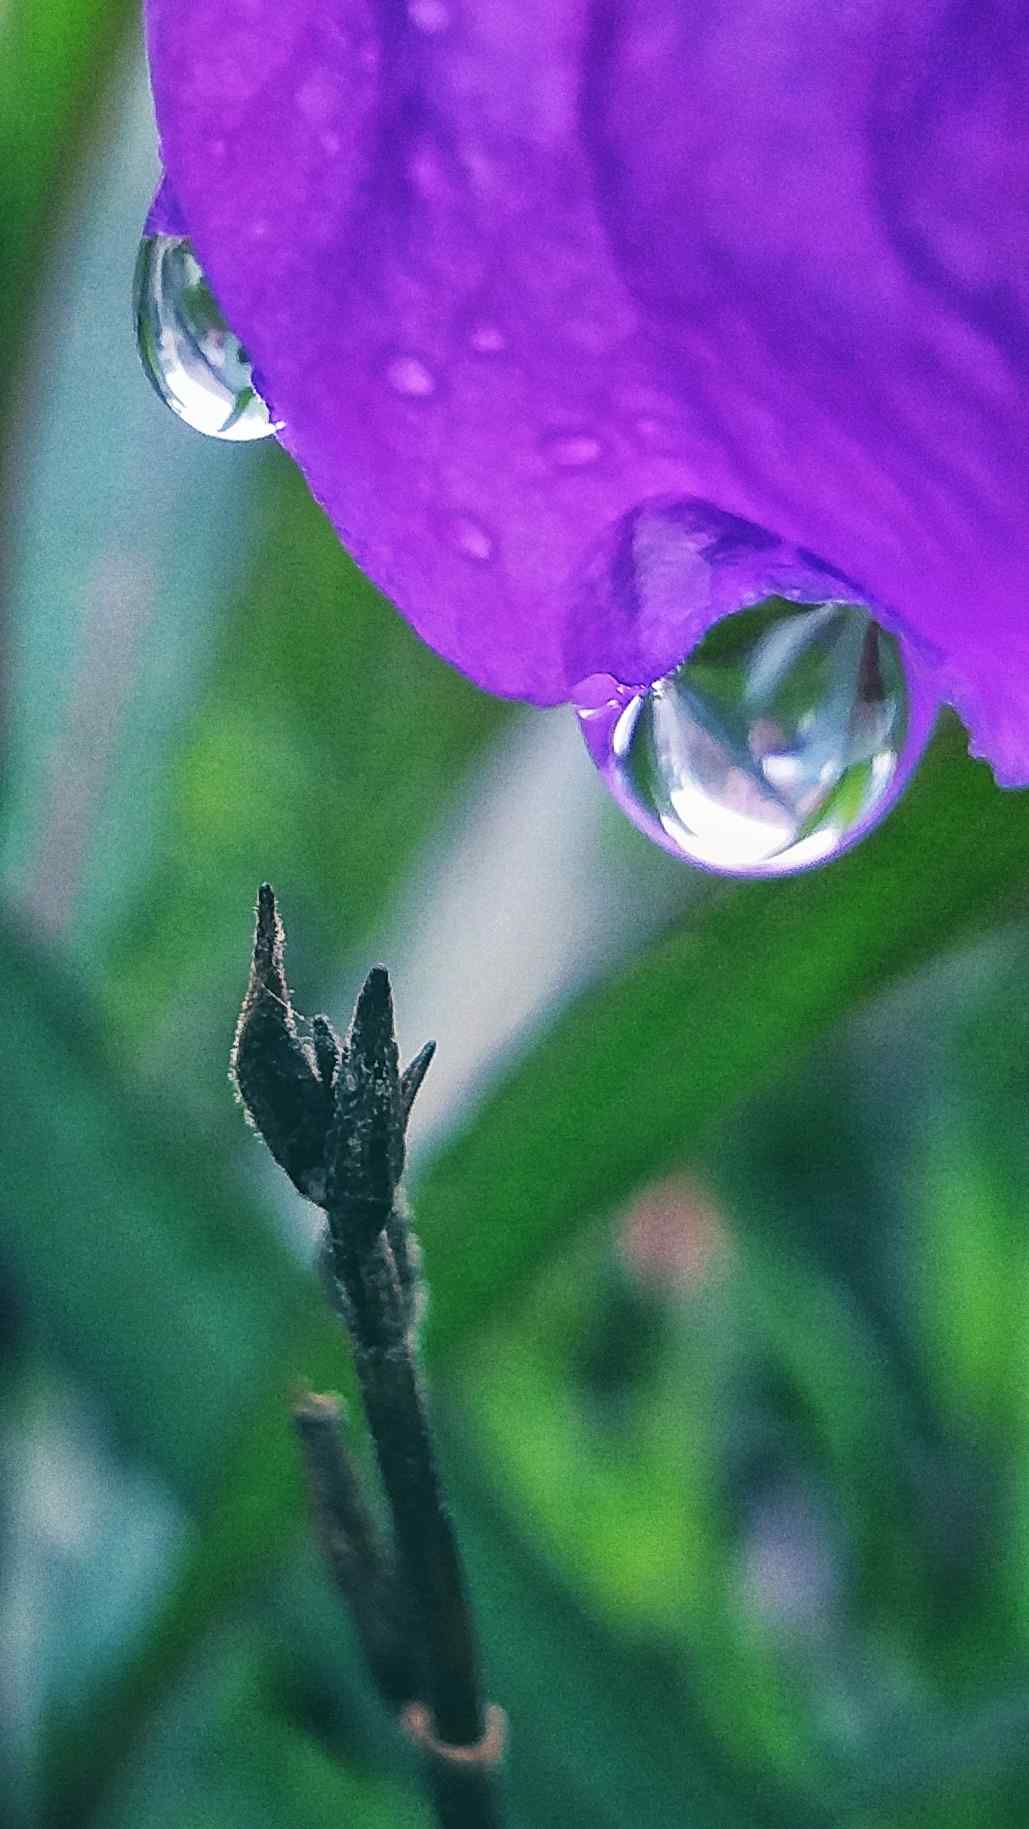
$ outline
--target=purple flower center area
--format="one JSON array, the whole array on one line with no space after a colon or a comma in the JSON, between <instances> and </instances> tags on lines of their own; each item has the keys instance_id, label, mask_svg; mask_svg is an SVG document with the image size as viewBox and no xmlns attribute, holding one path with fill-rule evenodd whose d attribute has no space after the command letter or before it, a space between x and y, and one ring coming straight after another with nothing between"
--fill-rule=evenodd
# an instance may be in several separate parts
<instances>
[{"instance_id":1,"label":"purple flower center area","mask_svg":"<svg viewBox=\"0 0 1029 1829\"><path fill-rule=\"evenodd\" d=\"M489 691L545 704L574 700L581 681L600 674L636 690L673 671L715 621L768 595L863 604L899 640L919 704L952 701L1003 784L1029 783L1029 618L1026 607L1029 333L1029 13L1023 0L722 0L204 0L148 0L149 50L166 177L150 226L189 237L288 447L353 555L435 649Z\"/></svg>"}]
</instances>

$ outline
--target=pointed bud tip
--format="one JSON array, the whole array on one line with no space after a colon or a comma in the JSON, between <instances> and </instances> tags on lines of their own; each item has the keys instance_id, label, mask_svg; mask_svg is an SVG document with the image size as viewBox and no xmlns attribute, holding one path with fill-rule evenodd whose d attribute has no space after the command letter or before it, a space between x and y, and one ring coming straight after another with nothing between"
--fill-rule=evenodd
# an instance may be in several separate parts
<instances>
[{"instance_id":1,"label":"pointed bud tip","mask_svg":"<svg viewBox=\"0 0 1029 1829\"><path fill-rule=\"evenodd\" d=\"M274 963L282 948L284 936L274 893L269 883L262 883L258 892L254 954L255 965L265 970Z\"/></svg>"},{"instance_id":2,"label":"pointed bud tip","mask_svg":"<svg viewBox=\"0 0 1029 1829\"><path fill-rule=\"evenodd\" d=\"M435 1040L429 1040L418 1052L407 1065L401 1076L401 1100L405 1123L409 1118L412 1107L434 1057L437 1045Z\"/></svg>"},{"instance_id":3,"label":"pointed bud tip","mask_svg":"<svg viewBox=\"0 0 1029 1829\"><path fill-rule=\"evenodd\" d=\"M386 968L380 965L370 970L357 999L342 1053L347 1067L336 1076L334 1092L334 1123L329 1142L326 1210L330 1213L349 1207L375 1219L379 1230L384 1225L403 1171L405 1117L400 1086L399 1062L390 979Z\"/></svg>"},{"instance_id":4,"label":"pointed bud tip","mask_svg":"<svg viewBox=\"0 0 1029 1829\"><path fill-rule=\"evenodd\" d=\"M391 984L387 968L378 964L369 971L357 999L354 1013L353 1026L355 1032L366 1031L372 1026L393 1032L393 1004Z\"/></svg>"},{"instance_id":5,"label":"pointed bud tip","mask_svg":"<svg viewBox=\"0 0 1029 1829\"><path fill-rule=\"evenodd\" d=\"M271 886L264 882L258 892L256 928L249 979L230 1054L230 1075L248 1120L301 1194L318 1205L324 1200L326 1140L332 1116L332 1081L338 1056L328 1024L321 1035L316 1027L316 1051L300 1038L284 970L284 932Z\"/></svg>"}]
</instances>

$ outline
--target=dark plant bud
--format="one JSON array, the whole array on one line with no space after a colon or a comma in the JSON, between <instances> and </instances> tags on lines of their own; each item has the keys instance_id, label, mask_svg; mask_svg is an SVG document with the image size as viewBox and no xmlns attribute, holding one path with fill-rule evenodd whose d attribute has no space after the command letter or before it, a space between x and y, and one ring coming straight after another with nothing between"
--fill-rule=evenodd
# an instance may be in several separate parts
<instances>
[{"instance_id":1,"label":"dark plant bud","mask_svg":"<svg viewBox=\"0 0 1029 1829\"><path fill-rule=\"evenodd\" d=\"M389 978L383 967L372 969L358 998L346 1039L342 1042L325 1014L313 1017L309 1039L301 1038L285 975L283 929L271 887L263 884L259 892L251 974L233 1045L229 1072L248 1118L302 1195L329 1209L335 1230L351 1245L374 1238L387 1227L411 1314L416 1308L417 1250L407 1239L406 1218L396 1197L405 1159L405 1130L411 1107L432 1058L436 1044L426 1043L401 1075ZM339 1266L325 1264L334 1287Z\"/></svg>"},{"instance_id":2,"label":"dark plant bud","mask_svg":"<svg viewBox=\"0 0 1029 1829\"><path fill-rule=\"evenodd\" d=\"M400 1082L401 1103L405 1125L409 1120L413 1104L427 1073L435 1054L436 1042L431 1039L421 1049L402 1072Z\"/></svg>"},{"instance_id":3,"label":"dark plant bud","mask_svg":"<svg viewBox=\"0 0 1029 1829\"><path fill-rule=\"evenodd\" d=\"M324 1200L326 1139L333 1111L332 1077L339 1049L326 1018L316 1019L314 1045L300 1039L284 971L284 936L272 889L265 883L259 891L252 968L230 1056L230 1075L248 1118L301 1194L319 1204Z\"/></svg>"},{"instance_id":4,"label":"dark plant bud","mask_svg":"<svg viewBox=\"0 0 1029 1829\"><path fill-rule=\"evenodd\" d=\"M398 1054L389 977L383 967L371 970L357 1001L335 1085L335 1108L327 1155L326 1207L349 1228L354 1222L365 1235L373 1235L385 1228L403 1170L405 1117L401 1095Z\"/></svg>"},{"instance_id":5,"label":"dark plant bud","mask_svg":"<svg viewBox=\"0 0 1029 1829\"><path fill-rule=\"evenodd\" d=\"M342 1057L343 1047L327 1016L320 1014L312 1018L312 1036L316 1068L323 1083L329 1089L333 1088Z\"/></svg>"}]
</instances>

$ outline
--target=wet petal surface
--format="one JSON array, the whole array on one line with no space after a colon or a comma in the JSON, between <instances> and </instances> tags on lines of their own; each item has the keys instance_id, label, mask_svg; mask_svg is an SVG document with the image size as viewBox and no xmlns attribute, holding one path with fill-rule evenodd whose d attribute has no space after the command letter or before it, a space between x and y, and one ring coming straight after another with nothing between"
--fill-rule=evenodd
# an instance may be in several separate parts
<instances>
[{"instance_id":1,"label":"wet petal surface","mask_svg":"<svg viewBox=\"0 0 1029 1829\"><path fill-rule=\"evenodd\" d=\"M1022 114L1029 73L1029 29L1013 0L906 7L893 0L827 9L807 0L688 6L672 0L413 0L408 9L380 0L149 0L150 50L163 151L175 203L228 320L254 360L255 382L352 553L436 648L488 689L545 702L567 699L587 674L643 685L674 668L715 617L772 589L804 594L806 568L842 576L849 596L907 638L1007 782L1029 779L1029 632L1024 579L1029 463L1025 426L1028 182ZM752 576L737 552L713 603L677 555L640 546L641 516L698 498L756 528ZM797 577L764 578L760 532L797 551Z\"/></svg>"}]
</instances>

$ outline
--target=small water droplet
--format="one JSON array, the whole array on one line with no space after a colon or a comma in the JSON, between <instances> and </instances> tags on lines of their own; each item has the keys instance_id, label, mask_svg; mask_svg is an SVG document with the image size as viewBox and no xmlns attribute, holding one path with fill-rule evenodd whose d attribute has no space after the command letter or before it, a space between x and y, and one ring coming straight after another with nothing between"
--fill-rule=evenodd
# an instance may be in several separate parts
<instances>
[{"instance_id":1,"label":"small water droplet","mask_svg":"<svg viewBox=\"0 0 1029 1829\"><path fill-rule=\"evenodd\" d=\"M665 455L681 453L684 443L683 430L672 418L656 414L645 414L635 419L635 429L640 441L646 448Z\"/></svg>"},{"instance_id":2,"label":"small water droplet","mask_svg":"<svg viewBox=\"0 0 1029 1829\"><path fill-rule=\"evenodd\" d=\"M600 440L591 434L583 432L568 433L547 433L541 442L545 453L551 462L559 468L571 470L590 467L601 457L603 448Z\"/></svg>"},{"instance_id":3,"label":"small water droplet","mask_svg":"<svg viewBox=\"0 0 1029 1829\"><path fill-rule=\"evenodd\" d=\"M438 35L448 30L451 23L450 9L444 0L409 0L408 15L411 24L428 35Z\"/></svg>"},{"instance_id":4,"label":"small water droplet","mask_svg":"<svg viewBox=\"0 0 1029 1829\"><path fill-rule=\"evenodd\" d=\"M776 874L825 862L852 842L880 817L910 775L921 743L910 746L909 691L898 645L860 605L834 600L812 605L775 598L721 619L679 667L641 692L613 686L603 707L594 680L579 709L584 736L611 790L632 818L667 848L711 869L733 874Z\"/></svg>"},{"instance_id":5,"label":"small water droplet","mask_svg":"<svg viewBox=\"0 0 1029 1829\"><path fill-rule=\"evenodd\" d=\"M507 341L502 331L494 324L484 323L476 326L471 331L469 340L473 351L482 354L494 354L503 352L507 346Z\"/></svg>"},{"instance_id":6,"label":"small water droplet","mask_svg":"<svg viewBox=\"0 0 1029 1829\"><path fill-rule=\"evenodd\" d=\"M451 172L439 146L428 140L414 145L408 163L408 175L411 186L428 204L443 203L452 194L453 184Z\"/></svg>"},{"instance_id":7,"label":"small water droplet","mask_svg":"<svg viewBox=\"0 0 1029 1829\"><path fill-rule=\"evenodd\" d=\"M410 398L427 398L436 391L436 380L431 370L418 357L408 354L401 354L391 358L387 365L386 373L389 383L398 394Z\"/></svg>"},{"instance_id":8,"label":"small water droplet","mask_svg":"<svg viewBox=\"0 0 1029 1829\"><path fill-rule=\"evenodd\" d=\"M338 87L326 72L317 69L308 75L296 91L295 98L298 109L308 123L316 128L329 126L336 118L340 109L340 97Z\"/></svg>"},{"instance_id":9,"label":"small water droplet","mask_svg":"<svg viewBox=\"0 0 1029 1829\"><path fill-rule=\"evenodd\" d=\"M225 322L187 239L164 235L144 236L137 259L134 283L134 310L137 344L145 373L161 399L185 422L207 435L231 441L249 441L267 437L282 427L272 422L266 404L253 385L252 365L243 346Z\"/></svg>"},{"instance_id":10,"label":"small water droplet","mask_svg":"<svg viewBox=\"0 0 1029 1829\"><path fill-rule=\"evenodd\" d=\"M481 523L472 517L464 514L456 514L450 518L449 533L451 541L457 551L467 558L480 563L490 562L495 555L495 542L493 537Z\"/></svg>"}]
</instances>

